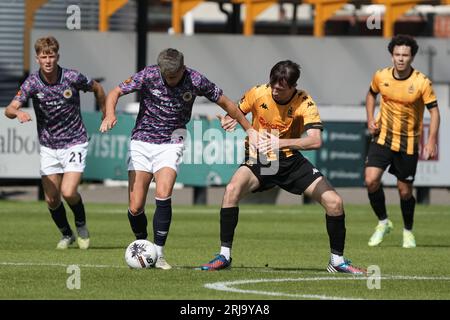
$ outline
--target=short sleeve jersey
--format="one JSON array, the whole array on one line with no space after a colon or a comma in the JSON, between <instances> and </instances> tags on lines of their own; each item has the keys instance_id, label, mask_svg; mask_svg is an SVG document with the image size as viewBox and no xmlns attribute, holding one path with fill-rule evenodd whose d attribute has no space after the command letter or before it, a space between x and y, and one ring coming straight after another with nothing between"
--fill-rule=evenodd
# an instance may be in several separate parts
<instances>
[{"instance_id":1,"label":"short sleeve jersey","mask_svg":"<svg viewBox=\"0 0 450 320\"><path fill-rule=\"evenodd\" d=\"M404 152L410 155L418 153L419 143L419 139L422 131L424 110L425 106L429 109L437 107L437 100L432 86L432 82L422 73L413 69L409 77L402 79L395 78L394 73L394 67L382 69L377 71L374 75L370 87L371 94L381 94L380 111L377 116L377 122L380 129L379 135L375 138L375 142L397 152Z\"/></svg>"},{"instance_id":2,"label":"short sleeve jersey","mask_svg":"<svg viewBox=\"0 0 450 320\"><path fill-rule=\"evenodd\" d=\"M192 69L187 68L180 82L174 87L169 86L164 80L157 65L148 66L125 81L119 84L119 88L124 95L136 91L140 92L140 102L139 111L134 128L132 131L131 140L136 140L156 144L175 143L179 143L179 135L172 135L179 129L185 129L191 117L193 104L197 96L203 96L212 102L217 102L223 93L222 90L200 73Z\"/></svg>"},{"instance_id":3,"label":"short sleeve jersey","mask_svg":"<svg viewBox=\"0 0 450 320\"><path fill-rule=\"evenodd\" d=\"M38 136L41 145L53 149L64 149L74 145L83 143L88 141L86 129L82 121L80 106L80 98L79 91L90 91L93 85L93 81L77 71L58 67L58 81L54 84L50 84L45 81L38 70L29 75L20 88L14 99L23 104L31 97L36 115Z\"/></svg>"},{"instance_id":4,"label":"short sleeve jersey","mask_svg":"<svg viewBox=\"0 0 450 320\"><path fill-rule=\"evenodd\" d=\"M323 127L318 110L317 105L306 91L298 90L287 104L279 104L273 100L270 84L266 84L256 86L246 92L237 105L244 114L252 112L252 127L259 131L264 130L276 135L281 139L291 139L300 138L305 131L309 129L323 129ZM281 149L280 156L289 157L293 155L295 151L288 148ZM272 158L268 155L269 160Z\"/></svg>"}]
</instances>

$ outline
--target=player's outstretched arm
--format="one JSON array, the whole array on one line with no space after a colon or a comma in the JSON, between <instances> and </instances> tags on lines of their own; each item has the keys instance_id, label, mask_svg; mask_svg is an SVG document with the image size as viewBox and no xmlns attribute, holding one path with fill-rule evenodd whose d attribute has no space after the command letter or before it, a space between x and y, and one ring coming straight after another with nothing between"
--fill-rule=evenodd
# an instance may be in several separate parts
<instances>
[{"instance_id":1,"label":"player's outstretched arm","mask_svg":"<svg viewBox=\"0 0 450 320\"><path fill-rule=\"evenodd\" d=\"M228 116L236 120L242 127L246 132L249 137L249 141L251 149L256 148L258 141L258 132L252 127L250 123L246 118L244 114L237 106L234 102L224 95L222 95L217 102L218 105L227 112ZM221 120L222 127L225 124ZM232 131L231 129L226 131Z\"/></svg>"},{"instance_id":2,"label":"player's outstretched arm","mask_svg":"<svg viewBox=\"0 0 450 320\"><path fill-rule=\"evenodd\" d=\"M10 119L18 118L19 122L22 123L27 122L32 120L30 114L19 109L22 107L22 103L18 101L14 100L6 107L5 112L5 116L9 118Z\"/></svg>"},{"instance_id":3,"label":"player's outstretched arm","mask_svg":"<svg viewBox=\"0 0 450 320\"><path fill-rule=\"evenodd\" d=\"M97 103L99 106L102 113L102 119L104 119L106 115L106 95L104 90L101 84L94 80L93 82L92 91L94 93Z\"/></svg>"},{"instance_id":4,"label":"player's outstretched arm","mask_svg":"<svg viewBox=\"0 0 450 320\"><path fill-rule=\"evenodd\" d=\"M111 90L106 98L105 115L105 117L100 127L99 131L103 133L111 129L116 125L117 121L117 119L115 113L116 106L119 98L122 94L121 89L117 87L112 90Z\"/></svg>"},{"instance_id":5,"label":"player's outstretched arm","mask_svg":"<svg viewBox=\"0 0 450 320\"><path fill-rule=\"evenodd\" d=\"M218 99L217 103L220 107L226 111L230 117L236 120L242 127L245 131L246 131L252 128L250 122L246 119L244 114L240 111L236 104L227 97L223 95Z\"/></svg>"}]
</instances>

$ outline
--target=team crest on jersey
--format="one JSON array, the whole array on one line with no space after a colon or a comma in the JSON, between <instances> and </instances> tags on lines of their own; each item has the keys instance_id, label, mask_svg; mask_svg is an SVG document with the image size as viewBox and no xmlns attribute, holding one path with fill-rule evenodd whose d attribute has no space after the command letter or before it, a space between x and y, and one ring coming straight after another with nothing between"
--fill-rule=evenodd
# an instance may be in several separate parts
<instances>
[{"instance_id":1,"label":"team crest on jersey","mask_svg":"<svg viewBox=\"0 0 450 320\"><path fill-rule=\"evenodd\" d=\"M72 97L72 93L71 89L66 89L63 93L64 98L69 99Z\"/></svg>"},{"instance_id":2,"label":"team crest on jersey","mask_svg":"<svg viewBox=\"0 0 450 320\"><path fill-rule=\"evenodd\" d=\"M186 92L182 95L183 100L186 102L191 101L193 97L191 92L188 91Z\"/></svg>"},{"instance_id":3,"label":"team crest on jersey","mask_svg":"<svg viewBox=\"0 0 450 320\"><path fill-rule=\"evenodd\" d=\"M408 93L411 94L415 93L414 92L414 87L412 84L408 89Z\"/></svg>"}]
</instances>

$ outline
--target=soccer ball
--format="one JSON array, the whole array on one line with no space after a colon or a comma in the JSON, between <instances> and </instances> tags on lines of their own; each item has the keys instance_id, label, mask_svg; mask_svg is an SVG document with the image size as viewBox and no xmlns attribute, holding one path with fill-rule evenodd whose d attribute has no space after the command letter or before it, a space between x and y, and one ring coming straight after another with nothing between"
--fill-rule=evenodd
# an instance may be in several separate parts
<instances>
[{"instance_id":1,"label":"soccer ball","mask_svg":"<svg viewBox=\"0 0 450 320\"><path fill-rule=\"evenodd\" d=\"M125 260L129 267L135 269L150 268L154 266L156 262L157 258L156 248L153 243L147 240L139 239L141 240L136 240L129 244L125 252Z\"/></svg>"}]
</instances>

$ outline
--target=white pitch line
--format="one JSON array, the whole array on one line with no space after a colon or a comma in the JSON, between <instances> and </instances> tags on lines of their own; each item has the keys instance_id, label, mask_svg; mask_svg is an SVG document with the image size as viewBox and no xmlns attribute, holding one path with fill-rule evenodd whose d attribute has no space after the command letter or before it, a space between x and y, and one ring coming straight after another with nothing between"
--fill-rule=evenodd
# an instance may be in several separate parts
<instances>
[{"instance_id":1,"label":"white pitch line","mask_svg":"<svg viewBox=\"0 0 450 320\"><path fill-rule=\"evenodd\" d=\"M269 282L279 282L302 281L298 279L292 279L289 278L285 279L267 279L245 280L224 282L208 283L203 286L207 288L222 291L241 293L246 293L263 295L274 296L278 296L298 298L316 299L323 300L363 300L358 298L344 297L338 297L322 295L310 294L292 294L280 292L276 292L253 290L248 290L240 289L232 287L232 285L239 285L256 283Z\"/></svg>"},{"instance_id":2,"label":"white pitch line","mask_svg":"<svg viewBox=\"0 0 450 320\"><path fill-rule=\"evenodd\" d=\"M364 300L360 298L342 297L308 294L294 294L279 292L240 289L233 287L236 285L240 285L273 282L287 282L310 281L331 281L366 280L373 278L357 276L347 277L336 277L328 276L326 277L317 277L295 278L269 279L258 279L242 280L222 282L208 283L204 285L205 288L222 291L241 293L246 293L263 295L274 296L279 296L299 298L307 298L323 300ZM381 280L445 280L450 280L450 277L409 276L384 276L375 278Z\"/></svg>"},{"instance_id":3,"label":"white pitch line","mask_svg":"<svg viewBox=\"0 0 450 320\"><path fill-rule=\"evenodd\" d=\"M0 265L9 266L39 266L60 267L67 267L71 265L76 265L80 267L95 268L129 268L125 266L109 265L99 265L83 264L71 263L73 264L55 263L46 263L26 262L0 262Z\"/></svg>"}]
</instances>

